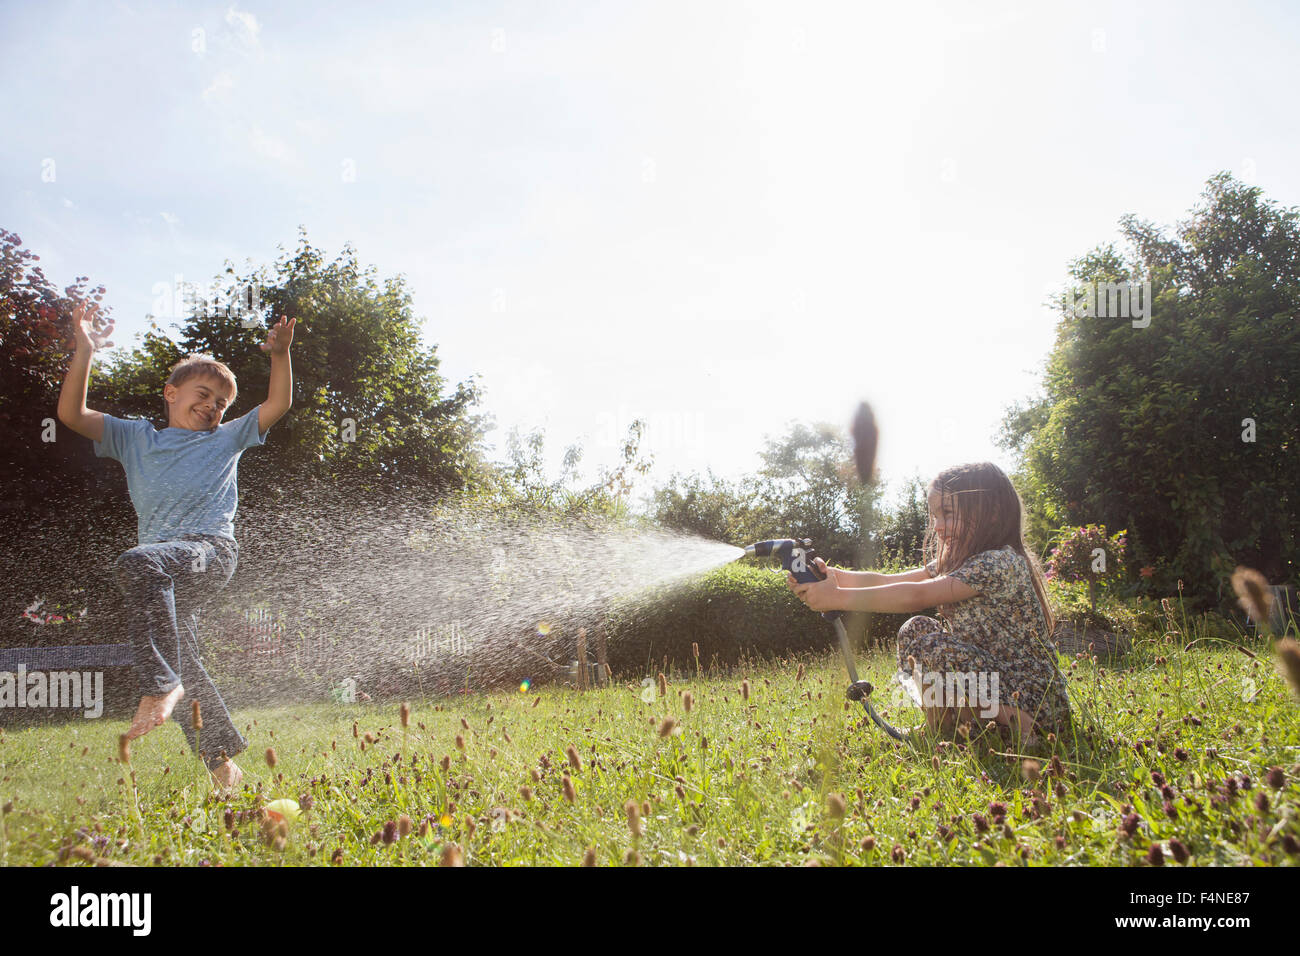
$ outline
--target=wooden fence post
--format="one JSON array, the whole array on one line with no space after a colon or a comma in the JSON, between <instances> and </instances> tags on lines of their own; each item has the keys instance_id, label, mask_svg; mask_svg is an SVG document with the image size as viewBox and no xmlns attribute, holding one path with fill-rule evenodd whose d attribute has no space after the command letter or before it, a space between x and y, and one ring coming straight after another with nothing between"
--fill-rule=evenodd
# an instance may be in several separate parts
<instances>
[{"instance_id":1,"label":"wooden fence post","mask_svg":"<svg viewBox=\"0 0 1300 956\"><path fill-rule=\"evenodd\" d=\"M604 628L597 628L596 635L596 652L599 671L602 681L606 684L611 683L611 674L607 659L607 655L606 634Z\"/></svg>"}]
</instances>

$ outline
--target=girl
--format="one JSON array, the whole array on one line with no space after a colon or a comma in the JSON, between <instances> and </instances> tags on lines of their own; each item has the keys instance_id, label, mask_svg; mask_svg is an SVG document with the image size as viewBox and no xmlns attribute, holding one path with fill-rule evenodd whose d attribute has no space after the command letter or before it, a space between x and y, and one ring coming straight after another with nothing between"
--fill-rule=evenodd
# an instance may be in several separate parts
<instances>
[{"instance_id":1,"label":"girl","mask_svg":"<svg viewBox=\"0 0 1300 956\"><path fill-rule=\"evenodd\" d=\"M1023 544L1023 506L1009 478L995 465L988 462L956 466L939 473L927 490L931 521L923 543L924 567L893 575L829 568L816 559L827 579L809 585L786 581L805 604L816 611L839 610L910 613L936 606L940 619L917 615L906 621L898 635L899 677L916 685L929 728L949 732L967 720L975 731L990 717L1020 735L1027 746L1037 745L1038 735L1053 732L1061 737L1070 727L1070 711L1065 682L1050 638L1054 623L1037 558ZM953 693L964 680L992 694L973 708L968 701L979 693Z\"/></svg>"}]
</instances>

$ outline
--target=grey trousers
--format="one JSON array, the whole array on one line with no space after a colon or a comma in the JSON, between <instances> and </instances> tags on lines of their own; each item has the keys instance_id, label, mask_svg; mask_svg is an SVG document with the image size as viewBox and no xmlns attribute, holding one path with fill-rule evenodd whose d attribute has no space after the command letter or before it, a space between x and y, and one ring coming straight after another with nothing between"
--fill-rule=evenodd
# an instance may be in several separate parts
<instances>
[{"instance_id":1,"label":"grey trousers","mask_svg":"<svg viewBox=\"0 0 1300 956\"><path fill-rule=\"evenodd\" d=\"M172 713L180 724L191 747L211 770L247 748L247 741L237 730L220 695L203 666L197 628L199 611L227 585L236 567L239 546L231 539L218 536L186 534L176 540L139 546L121 554L115 565L115 578L126 600L129 638L133 651L138 689L142 696L163 696L183 684L186 695ZM199 701L202 731L193 726L192 701Z\"/></svg>"}]
</instances>

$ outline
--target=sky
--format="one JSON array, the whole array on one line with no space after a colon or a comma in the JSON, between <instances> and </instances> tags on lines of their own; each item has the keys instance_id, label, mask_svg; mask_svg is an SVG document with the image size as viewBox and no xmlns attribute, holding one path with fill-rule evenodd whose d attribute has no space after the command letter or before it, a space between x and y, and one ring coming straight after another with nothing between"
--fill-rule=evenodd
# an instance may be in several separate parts
<instances>
[{"instance_id":1,"label":"sky","mask_svg":"<svg viewBox=\"0 0 1300 956\"><path fill-rule=\"evenodd\" d=\"M120 346L129 346L178 280L208 284L226 267L266 266L297 245L299 227L331 259L350 241L362 263L406 279L425 334L452 382L479 375L496 458L510 428L544 429L554 471L567 444L582 443L585 475L615 463L631 420L646 420L653 484L692 470L735 479L759 467L758 451L797 420L847 425L859 400L871 401L881 429L879 472L893 487L965 460L1015 464L994 442L1006 408L1036 393L1057 320L1046 299L1064 286L1069 261L1119 237L1118 219L1127 213L1171 227L1190 212L1210 176L1225 169L1286 207L1300 204L1300 113L1294 105L1300 12L1284 3L1192 4L656 2L652 4L588 3L0 3L0 117L0 225L19 234L60 288L81 274L106 287Z\"/></svg>"}]
</instances>

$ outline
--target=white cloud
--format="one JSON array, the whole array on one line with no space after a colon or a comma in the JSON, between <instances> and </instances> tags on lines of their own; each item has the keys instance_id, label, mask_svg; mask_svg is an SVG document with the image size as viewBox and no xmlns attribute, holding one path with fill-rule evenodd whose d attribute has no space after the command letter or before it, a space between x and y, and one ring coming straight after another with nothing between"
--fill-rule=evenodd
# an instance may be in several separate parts
<instances>
[{"instance_id":1,"label":"white cloud","mask_svg":"<svg viewBox=\"0 0 1300 956\"><path fill-rule=\"evenodd\" d=\"M261 127L255 125L249 132L249 143L256 154L285 164L297 165L299 161L293 150L281 139L264 131Z\"/></svg>"},{"instance_id":2,"label":"white cloud","mask_svg":"<svg viewBox=\"0 0 1300 956\"><path fill-rule=\"evenodd\" d=\"M222 93L232 89L234 85L233 79L229 73L223 71L216 74L211 84L203 90L202 97L204 100L210 102L214 100Z\"/></svg>"},{"instance_id":3,"label":"white cloud","mask_svg":"<svg viewBox=\"0 0 1300 956\"><path fill-rule=\"evenodd\" d=\"M179 217L167 211L161 211L160 215L164 222L170 226L174 226L180 223Z\"/></svg>"},{"instance_id":4,"label":"white cloud","mask_svg":"<svg viewBox=\"0 0 1300 956\"><path fill-rule=\"evenodd\" d=\"M232 27L249 46L255 47L259 44L260 25L255 16L249 12L239 11L233 6L228 9L225 17L226 23Z\"/></svg>"}]
</instances>

